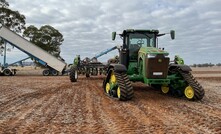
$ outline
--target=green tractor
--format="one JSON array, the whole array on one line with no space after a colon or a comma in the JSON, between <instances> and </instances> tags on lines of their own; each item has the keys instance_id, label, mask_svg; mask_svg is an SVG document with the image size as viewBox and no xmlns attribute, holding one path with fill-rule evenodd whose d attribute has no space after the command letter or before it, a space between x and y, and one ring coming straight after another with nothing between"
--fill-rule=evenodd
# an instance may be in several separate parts
<instances>
[{"instance_id":1,"label":"green tractor","mask_svg":"<svg viewBox=\"0 0 221 134\"><path fill-rule=\"evenodd\" d=\"M185 65L183 60L180 56L175 56L174 62L170 62L169 53L163 50L158 48L158 37L165 35L167 33L160 34L158 30L143 30L127 29L129 30L124 30L122 34L119 34L123 41L122 47L120 50L119 63L115 64L110 64L108 68L106 77L103 82L104 91L107 95L124 101L133 99L134 93L133 88L130 81L137 82L141 82L155 88L160 88L164 94L170 93L179 96L185 96L189 100L201 100L204 95L204 90L200 84L196 80L190 72L191 70L190 66ZM176 38L175 37L175 31L171 30L170 33L172 39ZM115 40L116 32L112 32L112 40Z\"/></svg>"}]
</instances>

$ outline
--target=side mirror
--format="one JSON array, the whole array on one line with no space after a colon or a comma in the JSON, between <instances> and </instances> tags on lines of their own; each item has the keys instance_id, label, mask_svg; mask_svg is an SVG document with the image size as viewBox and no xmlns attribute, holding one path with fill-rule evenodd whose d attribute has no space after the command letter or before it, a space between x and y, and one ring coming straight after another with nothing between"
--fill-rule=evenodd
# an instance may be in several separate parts
<instances>
[{"instance_id":1,"label":"side mirror","mask_svg":"<svg viewBox=\"0 0 221 134\"><path fill-rule=\"evenodd\" d=\"M115 40L116 36L116 32L112 32L112 40Z\"/></svg>"},{"instance_id":2,"label":"side mirror","mask_svg":"<svg viewBox=\"0 0 221 134\"><path fill-rule=\"evenodd\" d=\"M171 38L172 40L175 39L175 31L173 30L170 31Z\"/></svg>"}]
</instances>

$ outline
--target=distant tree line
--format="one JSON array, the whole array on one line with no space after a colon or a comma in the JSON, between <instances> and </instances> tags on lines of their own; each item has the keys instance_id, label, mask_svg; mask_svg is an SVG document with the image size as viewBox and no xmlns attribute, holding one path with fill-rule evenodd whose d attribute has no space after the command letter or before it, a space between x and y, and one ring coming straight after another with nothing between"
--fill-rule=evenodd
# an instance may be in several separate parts
<instances>
[{"instance_id":1,"label":"distant tree line","mask_svg":"<svg viewBox=\"0 0 221 134\"><path fill-rule=\"evenodd\" d=\"M205 63L201 64L194 64L190 66L195 67L210 67L217 66L221 66L221 63L216 64L208 63Z\"/></svg>"}]
</instances>

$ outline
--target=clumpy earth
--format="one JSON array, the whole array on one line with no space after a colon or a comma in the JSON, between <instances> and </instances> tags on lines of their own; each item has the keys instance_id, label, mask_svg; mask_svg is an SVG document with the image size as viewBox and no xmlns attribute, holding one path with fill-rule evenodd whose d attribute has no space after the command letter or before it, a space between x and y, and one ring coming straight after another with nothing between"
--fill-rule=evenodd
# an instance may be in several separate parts
<instances>
[{"instance_id":1,"label":"clumpy earth","mask_svg":"<svg viewBox=\"0 0 221 134\"><path fill-rule=\"evenodd\" d=\"M105 95L102 86L104 76L99 76L87 78L81 75L77 83L71 83L68 76L46 77L38 75L20 75L9 77L0 76L0 133L91 133L122 134L126 133L131 134L135 133L137 134L154 133L158 134L162 133L207 133L205 134L214 133L221 134L221 75L221 71L198 71L194 70L193 74L205 90L205 95L202 100L196 102L185 99L163 94L160 90L154 89L147 86L142 83L133 83L134 91L134 99L124 102L113 99Z\"/></svg>"}]
</instances>

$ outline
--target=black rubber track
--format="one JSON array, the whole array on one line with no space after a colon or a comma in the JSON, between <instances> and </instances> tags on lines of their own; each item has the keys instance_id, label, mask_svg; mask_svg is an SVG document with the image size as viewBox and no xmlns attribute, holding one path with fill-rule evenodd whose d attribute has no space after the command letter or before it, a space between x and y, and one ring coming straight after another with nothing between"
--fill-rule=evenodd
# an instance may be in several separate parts
<instances>
[{"instance_id":1,"label":"black rubber track","mask_svg":"<svg viewBox=\"0 0 221 134\"><path fill-rule=\"evenodd\" d=\"M124 101L129 100L131 100L133 98L134 94L133 88L129 79L126 73L119 73L115 72L115 74L117 81L119 88L120 86L121 93L120 100Z\"/></svg>"},{"instance_id":2,"label":"black rubber track","mask_svg":"<svg viewBox=\"0 0 221 134\"><path fill-rule=\"evenodd\" d=\"M77 69L77 67L76 66L72 66L70 69L70 75L69 73L70 81L73 82L77 82L77 78L75 78L75 73Z\"/></svg>"},{"instance_id":3,"label":"black rubber track","mask_svg":"<svg viewBox=\"0 0 221 134\"><path fill-rule=\"evenodd\" d=\"M203 88L194 77L190 72L186 72L181 70L179 70L179 72L187 82L194 90L194 95L193 99L190 100L200 100L204 97L205 93L205 92Z\"/></svg>"}]
</instances>

